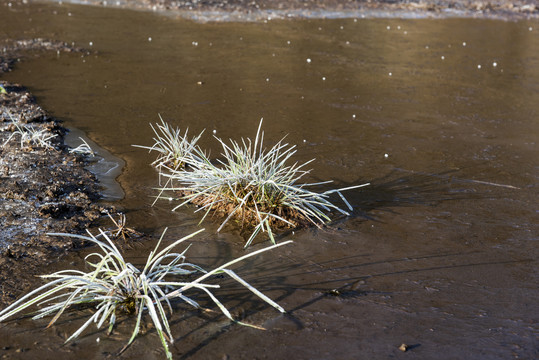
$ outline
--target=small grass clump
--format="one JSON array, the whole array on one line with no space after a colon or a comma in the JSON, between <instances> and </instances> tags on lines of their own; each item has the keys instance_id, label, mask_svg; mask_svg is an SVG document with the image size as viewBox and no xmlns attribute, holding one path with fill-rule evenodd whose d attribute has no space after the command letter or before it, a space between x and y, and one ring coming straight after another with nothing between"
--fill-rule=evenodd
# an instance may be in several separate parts
<instances>
[{"instance_id":1,"label":"small grass clump","mask_svg":"<svg viewBox=\"0 0 539 360\"><path fill-rule=\"evenodd\" d=\"M56 134L52 134L45 128L41 129L37 129L29 125L24 125L17 122L12 118L13 123L16 129L13 132L4 143L2 146L6 146L7 143L16 135L20 135L20 145L22 149L27 145L31 145L40 146L47 149L54 149L50 141L50 140L58 136Z\"/></svg>"},{"instance_id":2,"label":"small grass clump","mask_svg":"<svg viewBox=\"0 0 539 360\"><path fill-rule=\"evenodd\" d=\"M179 128L174 128L164 121L160 115L161 124L150 125L155 135L154 139L155 143L151 147L139 145L133 145L133 146L158 152L158 156L155 161L150 164L156 168L167 167L176 169L185 167L190 161L195 151L196 144L200 138L203 132L189 140L188 137L188 128L183 136Z\"/></svg>"},{"instance_id":3,"label":"small grass clump","mask_svg":"<svg viewBox=\"0 0 539 360\"><path fill-rule=\"evenodd\" d=\"M66 343L76 338L92 323L96 323L99 329L108 321L108 333L112 331L118 315L122 313L136 315L136 323L130 338L120 352L124 351L134 340L139 332L144 319L143 314L148 313L153 323L168 358L173 358L167 343L174 343L167 317L166 307L172 314L172 300L181 300L196 308L202 308L194 299L185 294L191 290L198 290L206 293L227 318L242 325L255 326L235 321L229 311L212 293L212 289L219 288L219 284L211 284L203 282L213 275L223 273L230 276L280 312L285 312L284 309L242 279L229 268L236 263L259 253L290 242L286 242L256 251L231 261L211 271L207 271L196 265L186 262L185 254L188 248L180 253L170 252L174 247L198 234L200 230L174 242L158 252L165 230L153 251L149 254L146 264L142 270L127 262L105 232L99 231L103 241L88 232L89 236L65 234L50 234L77 238L95 243L102 251L87 255L86 262L93 271L65 270L41 277L51 281L29 293L0 312L0 322L34 305L43 306L32 319L36 319L55 314L48 326L55 323L65 310L73 306L83 304L94 305L95 311L85 323L66 340ZM197 274L202 274L194 280L188 280Z\"/></svg>"},{"instance_id":4,"label":"small grass clump","mask_svg":"<svg viewBox=\"0 0 539 360\"><path fill-rule=\"evenodd\" d=\"M95 153L87 142L81 137L78 138L83 142L78 146L70 150L69 153L76 154L91 156L95 156L96 154Z\"/></svg>"},{"instance_id":5,"label":"small grass clump","mask_svg":"<svg viewBox=\"0 0 539 360\"><path fill-rule=\"evenodd\" d=\"M159 198L166 191L172 191L180 194L181 203L174 210L189 203L195 204L200 207L198 211L206 211L202 221L210 212L221 214L225 219L219 227L218 232L233 218L242 226L252 231L244 246L248 247L260 232L267 232L272 242L276 241L272 231L312 224L319 227L331 219L329 215L333 211L349 216L347 211L333 204L329 198L332 193L338 194L349 210L353 209L341 192L362 187L369 184L364 184L317 193L311 189L315 186L331 183L331 181L312 183L301 183L301 180L311 171L304 168L315 159L300 164L296 162L291 164L291 158L296 152L296 147L285 143L283 138L268 150L263 146L264 133L261 129L262 123L261 119L254 142L249 139L238 142L231 139L229 144L214 136L222 148L222 158L213 163L197 146L190 147L191 154L183 157L188 167L179 168L163 166L159 167L160 174L169 178L165 186L161 187ZM179 138L178 142L187 141Z\"/></svg>"}]
</instances>

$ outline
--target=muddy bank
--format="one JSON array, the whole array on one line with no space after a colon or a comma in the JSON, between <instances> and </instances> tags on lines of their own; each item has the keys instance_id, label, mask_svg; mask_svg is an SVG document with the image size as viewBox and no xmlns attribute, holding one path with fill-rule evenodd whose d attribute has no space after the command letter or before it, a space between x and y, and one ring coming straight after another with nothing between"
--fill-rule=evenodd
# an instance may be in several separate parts
<instances>
[{"instance_id":1,"label":"muddy bank","mask_svg":"<svg viewBox=\"0 0 539 360\"><path fill-rule=\"evenodd\" d=\"M453 13L468 16L521 15L525 16L539 13L539 9L534 0L500 1L450 0L420 1L390 0L373 1L369 0L311 0L307 1L295 0L290 1L274 0L260 0L256 1L244 0L230 0L226 1L208 0L198 1L154 0L141 0L151 8L164 9L211 11L227 11L253 13L270 10L283 10L299 16L308 16L319 12L362 11L366 13L387 12L393 12L396 17L402 12L408 12L412 11L424 16L445 14L449 15Z\"/></svg>"},{"instance_id":2,"label":"muddy bank","mask_svg":"<svg viewBox=\"0 0 539 360\"><path fill-rule=\"evenodd\" d=\"M430 1L382 0L378 1L364 0L311 0L307 1L297 0L288 1L278 0L228 0L224 1L212 0L147 0L127 1L69 0L65 2L89 4L112 7L132 8L170 13L199 21L255 21L282 18L337 18L346 17L421 18L465 17L508 19L515 19L535 18L539 17L539 8L534 0L516 0L510 1L496 0L492 1L470 0L438 0Z\"/></svg>"},{"instance_id":3,"label":"muddy bank","mask_svg":"<svg viewBox=\"0 0 539 360\"><path fill-rule=\"evenodd\" d=\"M9 302L26 287L33 274L43 272L42 266L52 262L67 250L81 246L65 239L45 235L50 232L81 232L102 215L103 209L95 203L100 199L98 180L85 168L88 159L85 155L76 153L64 144L65 128L36 103L32 95L23 86L0 81L0 180L0 285L0 301ZM69 47L64 44L39 40L17 42L5 48L0 61L0 69L7 71L26 51L81 51Z\"/></svg>"}]
</instances>

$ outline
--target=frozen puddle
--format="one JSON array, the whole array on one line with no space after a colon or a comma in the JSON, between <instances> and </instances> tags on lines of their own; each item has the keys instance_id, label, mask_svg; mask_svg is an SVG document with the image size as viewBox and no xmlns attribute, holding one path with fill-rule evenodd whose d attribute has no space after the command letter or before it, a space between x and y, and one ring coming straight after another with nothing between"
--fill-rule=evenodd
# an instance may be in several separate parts
<instances>
[{"instance_id":1,"label":"frozen puddle","mask_svg":"<svg viewBox=\"0 0 539 360\"><path fill-rule=\"evenodd\" d=\"M82 144L82 138L90 147L95 155L86 168L96 176L103 188L101 192L105 200L114 201L124 199L125 193L120 185L115 179L120 175L125 164L123 160L113 155L108 151L89 139L83 131L75 128L69 128L64 140L65 144L72 148L75 148Z\"/></svg>"}]
</instances>

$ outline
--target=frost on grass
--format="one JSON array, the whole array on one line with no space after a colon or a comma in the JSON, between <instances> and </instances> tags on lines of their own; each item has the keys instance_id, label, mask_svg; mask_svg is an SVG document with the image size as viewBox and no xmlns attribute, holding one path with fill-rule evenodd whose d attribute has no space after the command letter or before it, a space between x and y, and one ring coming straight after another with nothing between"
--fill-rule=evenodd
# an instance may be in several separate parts
<instances>
[{"instance_id":1,"label":"frost on grass","mask_svg":"<svg viewBox=\"0 0 539 360\"><path fill-rule=\"evenodd\" d=\"M175 301L182 301L196 308L202 308L190 293L198 291L206 294L227 318L239 324L259 328L259 327L234 320L230 312L212 292L221 285L206 282L217 274L226 274L255 294L261 299L281 312L286 312L283 308L237 275L230 267L247 258L288 243L289 241L258 250L231 261L210 271L206 271L199 266L186 261L186 248L181 252L171 252L179 244L197 235L203 229L182 238L159 250L165 231L150 254L144 267L140 269L125 260L120 252L106 233L102 231L96 237L88 231L88 236L67 234L49 234L74 238L95 243L101 251L88 255L85 260L91 271L65 270L42 276L48 283L27 294L0 312L0 322L5 320L30 307L39 307L33 319L54 315L48 326L53 325L64 312L75 305L84 304L93 306L95 311L65 342L68 342L80 336L87 327L94 323L100 328L107 324L110 334L117 319L123 314L136 316L136 323L129 339L122 352L133 342L140 330L143 322L147 321L148 316L153 324L168 358L173 358L168 345L174 342L167 316L167 311L172 314Z\"/></svg>"},{"instance_id":2,"label":"frost on grass","mask_svg":"<svg viewBox=\"0 0 539 360\"><path fill-rule=\"evenodd\" d=\"M261 120L254 142L250 139L231 140L227 143L218 137L214 137L222 147L221 158L212 162L196 144L199 137L189 140L180 133L179 129L174 130L161 119L162 124L152 128L156 134L155 143L152 147L143 147L160 153L158 158L152 163L167 180L160 190L159 198L170 199L164 192L173 192L179 195L180 203L174 210L189 203L197 205L199 211L205 212L202 220L210 213L221 215L224 219L219 227L218 232L232 219L251 233L244 246L249 246L258 234L267 232L271 240L275 243L273 231L309 225L321 226L331 220L331 213L347 214L353 209L343 195L343 191L355 189L368 185L364 184L320 192L313 191L314 187L327 184L332 182L305 183L301 181L311 172L306 168L314 159L303 163L293 162L292 158L296 152L296 146L284 142L284 138L268 149L264 147L264 134ZM173 144L183 144L180 161L184 166L171 165L170 159L176 158ZM330 194L337 194L346 206L346 210L330 202Z\"/></svg>"}]
</instances>

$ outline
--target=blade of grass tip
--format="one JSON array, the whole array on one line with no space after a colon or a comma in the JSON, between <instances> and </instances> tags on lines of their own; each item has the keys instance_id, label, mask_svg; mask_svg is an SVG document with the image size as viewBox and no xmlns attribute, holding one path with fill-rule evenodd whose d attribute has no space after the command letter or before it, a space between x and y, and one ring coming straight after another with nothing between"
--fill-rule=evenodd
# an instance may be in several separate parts
<instances>
[{"instance_id":1,"label":"blade of grass tip","mask_svg":"<svg viewBox=\"0 0 539 360\"><path fill-rule=\"evenodd\" d=\"M66 340L65 343L67 343L73 339L79 336L94 320L94 319L98 317L99 315L105 309L104 307L100 309L84 323L81 327Z\"/></svg>"},{"instance_id":2,"label":"blade of grass tip","mask_svg":"<svg viewBox=\"0 0 539 360\"><path fill-rule=\"evenodd\" d=\"M282 307L268 297L248 283L231 270L227 269L223 269L224 272L244 286L249 290L266 302L278 310L282 313L286 312Z\"/></svg>"},{"instance_id":3,"label":"blade of grass tip","mask_svg":"<svg viewBox=\"0 0 539 360\"><path fill-rule=\"evenodd\" d=\"M200 288L204 291L209 295L212 300L219 308L226 317L233 321L235 321L228 309L217 299L213 293L206 288Z\"/></svg>"},{"instance_id":4,"label":"blade of grass tip","mask_svg":"<svg viewBox=\"0 0 539 360\"><path fill-rule=\"evenodd\" d=\"M55 287L25 303L24 301L47 288L63 282L66 280L62 278L50 282L32 291L1 311L0 312L0 322L1 322L13 315L39 302L50 295L62 290L70 285L69 284L65 284ZM22 302L23 304L19 306Z\"/></svg>"},{"instance_id":5,"label":"blade of grass tip","mask_svg":"<svg viewBox=\"0 0 539 360\"><path fill-rule=\"evenodd\" d=\"M254 144L253 157L256 157L256 152L258 141L259 136L261 128L263 121L263 116L260 120L259 126L257 132Z\"/></svg>"},{"instance_id":6,"label":"blade of grass tip","mask_svg":"<svg viewBox=\"0 0 539 360\"><path fill-rule=\"evenodd\" d=\"M340 197L342 201L346 204L350 211L353 211L353 208L352 207L347 200L342 194L340 191L337 191L337 193Z\"/></svg>"},{"instance_id":7,"label":"blade of grass tip","mask_svg":"<svg viewBox=\"0 0 539 360\"><path fill-rule=\"evenodd\" d=\"M345 191L359 188L368 186L371 184L369 183L363 183L365 184L356 185L348 187L336 189L329 190L321 194L330 194L336 192Z\"/></svg>"},{"instance_id":8,"label":"blade of grass tip","mask_svg":"<svg viewBox=\"0 0 539 360\"><path fill-rule=\"evenodd\" d=\"M205 288L202 289L207 292L207 293L214 302L220 309L225 316L233 322L241 325L254 328L260 330L266 330L265 328L251 324L245 323L234 319L228 310L210 291Z\"/></svg>"}]
</instances>

